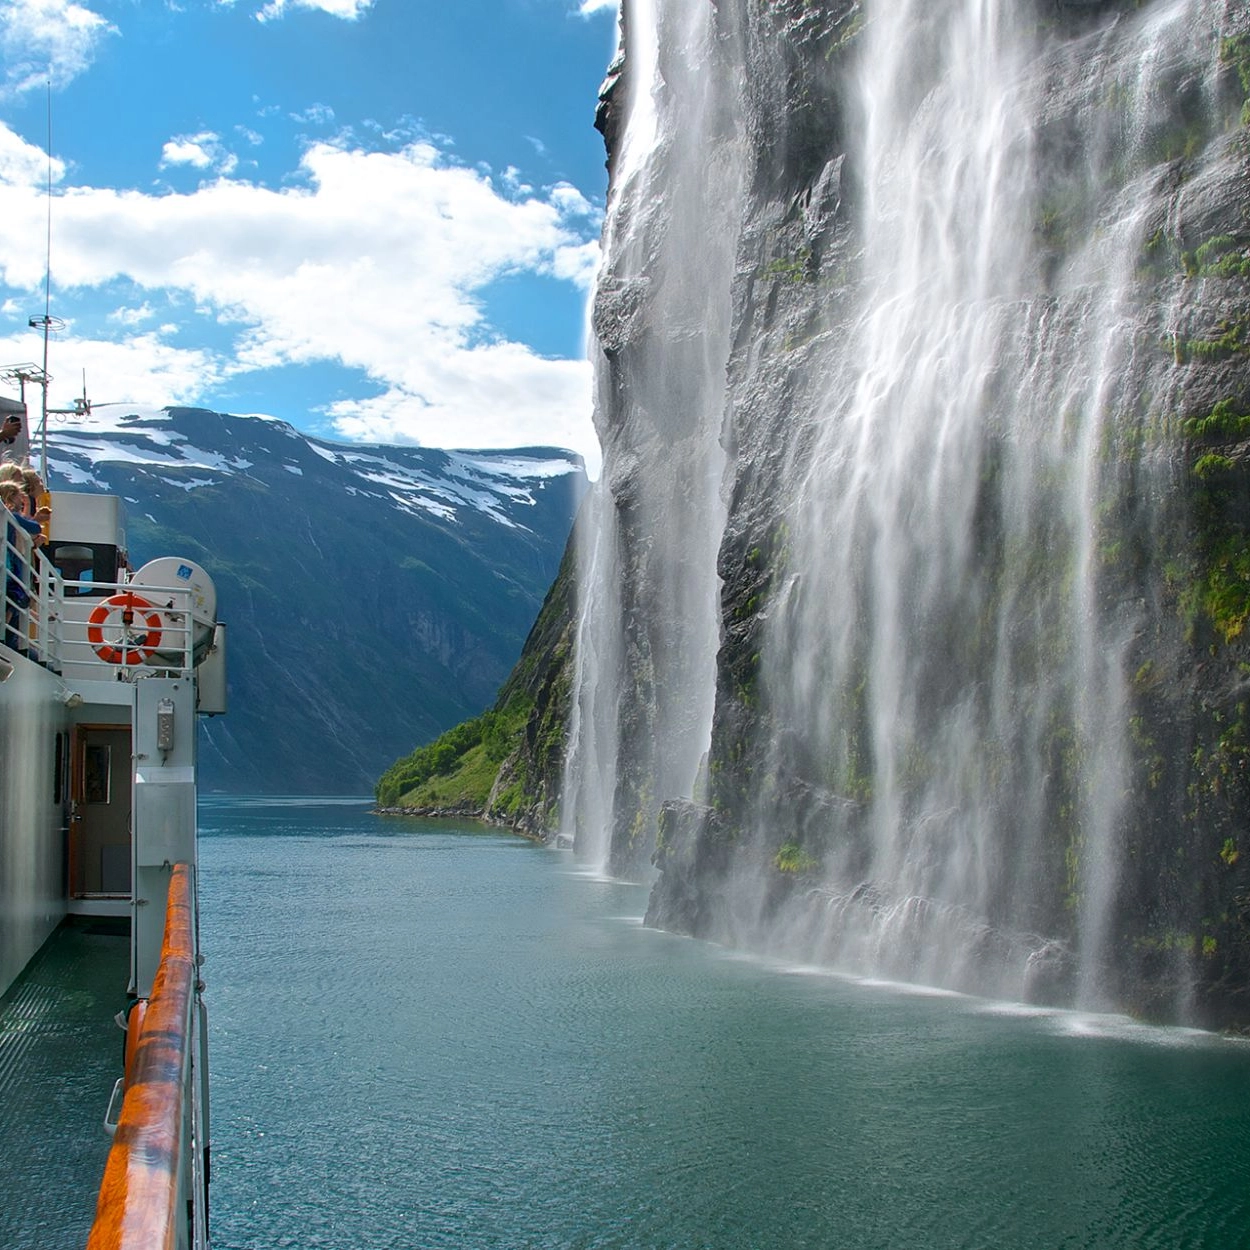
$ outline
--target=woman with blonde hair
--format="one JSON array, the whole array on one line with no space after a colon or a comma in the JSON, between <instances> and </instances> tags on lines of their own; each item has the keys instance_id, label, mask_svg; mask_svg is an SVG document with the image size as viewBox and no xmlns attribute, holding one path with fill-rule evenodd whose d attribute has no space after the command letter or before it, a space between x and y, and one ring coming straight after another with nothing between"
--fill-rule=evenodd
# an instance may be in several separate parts
<instances>
[{"instance_id":1,"label":"woman with blonde hair","mask_svg":"<svg viewBox=\"0 0 1250 1250\"><path fill-rule=\"evenodd\" d=\"M50 496L44 483L38 472L28 467L22 470L22 483L28 506L25 513L43 526L46 538L47 534L46 525L51 515L50 506Z\"/></svg>"}]
</instances>

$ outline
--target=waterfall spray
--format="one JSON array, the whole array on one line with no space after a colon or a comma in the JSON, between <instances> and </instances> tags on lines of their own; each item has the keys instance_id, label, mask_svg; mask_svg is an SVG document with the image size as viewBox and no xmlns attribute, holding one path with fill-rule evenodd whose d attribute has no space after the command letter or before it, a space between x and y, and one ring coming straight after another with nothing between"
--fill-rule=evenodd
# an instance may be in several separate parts
<instances>
[{"instance_id":1,"label":"waterfall spray","mask_svg":"<svg viewBox=\"0 0 1250 1250\"><path fill-rule=\"evenodd\" d=\"M725 363L729 348L729 292L742 170L736 89L725 90L723 77L707 70L727 44L714 9L699 0L638 0L625 13L628 110L605 231L607 261L600 278L594 316L598 364L598 419L606 466L579 537L581 608L572 728L562 813L582 857L613 872L638 873L648 864L660 800L691 795L708 750L714 698L720 596L715 560L725 513L720 497Z\"/></svg>"}]
</instances>

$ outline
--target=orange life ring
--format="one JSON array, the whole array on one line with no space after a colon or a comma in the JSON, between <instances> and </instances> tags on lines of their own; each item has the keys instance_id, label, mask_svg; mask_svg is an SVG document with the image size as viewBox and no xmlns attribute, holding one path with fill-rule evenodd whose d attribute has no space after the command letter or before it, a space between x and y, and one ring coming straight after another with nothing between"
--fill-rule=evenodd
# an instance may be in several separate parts
<instances>
[{"instance_id":1,"label":"orange life ring","mask_svg":"<svg viewBox=\"0 0 1250 1250\"><path fill-rule=\"evenodd\" d=\"M91 614L88 625L87 636L97 655L106 663L136 665L144 663L159 647L162 630L162 619L155 607L145 599L131 592L124 592L110 597L99 604ZM121 622L125 630L120 647L105 640L103 627L116 608L121 608ZM144 616L147 628L146 633L131 636L129 629L136 611Z\"/></svg>"}]
</instances>

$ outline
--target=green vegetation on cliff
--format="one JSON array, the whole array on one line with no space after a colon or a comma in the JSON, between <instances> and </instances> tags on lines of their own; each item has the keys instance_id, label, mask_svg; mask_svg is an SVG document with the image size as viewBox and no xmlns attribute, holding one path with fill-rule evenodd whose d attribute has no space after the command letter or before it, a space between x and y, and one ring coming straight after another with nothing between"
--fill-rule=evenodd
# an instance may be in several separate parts
<instances>
[{"instance_id":1,"label":"green vegetation on cliff","mask_svg":"<svg viewBox=\"0 0 1250 1250\"><path fill-rule=\"evenodd\" d=\"M559 571L516 664L491 709L456 726L392 764L377 782L375 793L379 807L472 814L530 832L543 832L553 820L563 762L571 676L571 645L575 539L571 538Z\"/></svg>"},{"instance_id":2,"label":"green vegetation on cliff","mask_svg":"<svg viewBox=\"0 0 1250 1250\"><path fill-rule=\"evenodd\" d=\"M1181 595L1181 605L1191 621L1201 613L1208 618L1217 635L1228 645L1240 638L1250 615L1250 550L1246 520L1246 487L1239 461L1230 455L1250 432L1250 415L1239 413L1230 398L1217 403L1209 414L1186 421L1182 427L1192 444L1193 501L1196 538L1194 560Z\"/></svg>"},{"instance_id":3,"label":"green vegetation on cliff","mask_svg":"<svg viewBox=\"0 0 1250 1250\"><path fill-rule=\"evenodd\" d=\"M458 725L394 763L378 781L375 792L378 803L383 806L434 807L461 804L485 807L499 766L519 743L532 704L518 699L502 710L491 710Z\"/></svg>"}]
</instances>

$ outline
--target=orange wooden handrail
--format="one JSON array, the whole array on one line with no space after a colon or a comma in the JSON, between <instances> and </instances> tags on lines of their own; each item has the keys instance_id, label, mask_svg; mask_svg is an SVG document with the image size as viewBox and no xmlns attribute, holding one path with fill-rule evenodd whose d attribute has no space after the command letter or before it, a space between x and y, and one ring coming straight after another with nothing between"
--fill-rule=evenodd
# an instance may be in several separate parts
<instances>
[{"instance_id":1,"label":"orange wooden handrail","mask_svg":"<svg viewBox=\"0 0 1250 1250\"><path fill-rule=\"evenodd\" d=\"M179 1221L186 1222L186 1209L178 1201L182 1162L184 1094L191 1047L191 1017L196 977L194 952L191 874L186 864L177 864L170 881L162 955L135 1055L133 1080L127 1090L98 1198L96 1217L87 1250L173 1250L178 1244Z\"/></svg>"}]
</instances>

